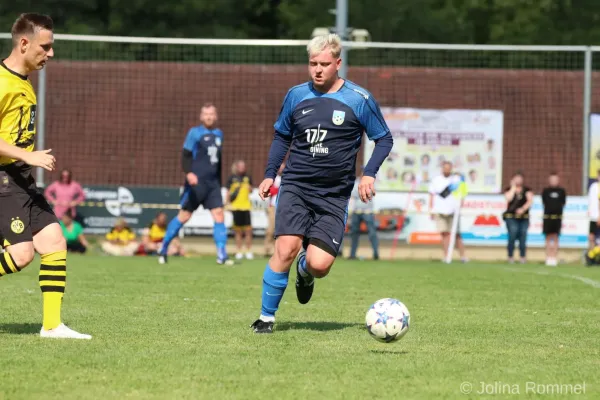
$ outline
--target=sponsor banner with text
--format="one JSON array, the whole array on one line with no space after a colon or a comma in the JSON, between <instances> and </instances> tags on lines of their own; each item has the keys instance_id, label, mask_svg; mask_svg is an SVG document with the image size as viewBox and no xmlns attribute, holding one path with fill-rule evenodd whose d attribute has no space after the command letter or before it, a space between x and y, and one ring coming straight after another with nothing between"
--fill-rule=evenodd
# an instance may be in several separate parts
<instances>
[{"instance_id":1,"label":"sponsor banner with text","mask_svg":"<svg viewBox=\"0 0 600 400\"><path fill-rule=\"evenodd\" d=\"M503 119L503 111L491 110L445 110L383 107L382 112L394 138L394 145L391 153L380 170L377 188L382 191L410 191L413 181L417 181L416 192L427 192L431 179L439 173L441 163L446 160L453 162L455 171L462 173L471 193L499 193L502 179ZM365 140L364 164L373 152L374 142Z\"/></svg>"},{"instance_id":2,"label":"sponsor banner with text","mask_svg":"<svg viewBox=\"0 0 600 400\"><path fill-rule=\"evenodd\" d=\"M160 210L166 212L169 219L175 216L178 210L179 188L158 188L114 186L84 186L85 202L77 208L77 213L84 226L84 233L91 234L104 234L112 228L118 218L123 218L131 228L139 233L150 224Z\"/></svg>"},{"instance_id":3,"label":"sponsor banner with text","mask_svg":"<svg viewBox=\"0 0 600 400\"><path fill-rule=\"evenodd\" d=\"M501 216L507 206L503 195L469 195L465 200L460 219L460 230L466 245L497 246L505 246L508 239L506 226ZM403 227L399 236L400 239L412 244L435 244L440 242L440 237L437 231L435 222L431 217L428 210L429 194L413 193L411 197ZM587 247L587 238L589 226L587 198L579 196L570 196L565 207L560 243L561 247L583 248ZM544 246L545 238L542 232L543 222L543 208L540 196L534 196L534 202L530 214L530 225L528 233L528 246L537 247ZM374 200L375 210L380 215L389 214L393 211L399 211L404 209L409 199L409 193L401 193L379 192ZM390 239L394 237L394 232L381 232L379 236L383 239Z\"/></svg>"},{"instance_id":4,"label":"sponsor banner with text","mask_svg":"<svg viewBox=\"0 0 600 400\"><path fill-rule=\"evenodd\" d=\"M84 204L78 208L78 214L84 224L86 234L103 234L110 230L118 218L124 218L130 226L138 232L149 225L159 211L165 211L170 219L177 214L181 189L169 188L143 188L119 186L84 186L86 199ZM379 192L374 199L374 211L380 239L393 239L396 234L401 241L413 244L437 244L440 239L435 223L428 211L429 195L425 193L387 192ZM466 244L486 246L505 246L507 241L507 233L502 214L506 206L503 195L468 195L461 213L460 228ZM572 196L567 199L560 242L562 247L586 248L589 222L587 197ZM544 235L542 234L543 210L540 197L536 195L531 211L528 246L539 247L544 245ZM189 235L212 235L213 221L209 211L200 208L193 213L191 220L184 226L184 234ZM253 208L251 212L254 234L263 235L267 226L267 202L261 201L255 188L251 195ZM226 227L232 227L232 212L226 211ZM363 225L361 231L366 231Z\"/></svg>"}]
</instances>

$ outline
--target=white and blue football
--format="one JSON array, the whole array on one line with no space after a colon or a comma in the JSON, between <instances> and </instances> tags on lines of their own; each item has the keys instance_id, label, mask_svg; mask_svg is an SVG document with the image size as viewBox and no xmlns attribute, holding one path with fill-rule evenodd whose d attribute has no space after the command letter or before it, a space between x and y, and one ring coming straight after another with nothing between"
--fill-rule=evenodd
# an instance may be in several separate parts
<instances>
[{"instance_id":1,"label":"white and blue football","mask_svg":"<svg viewBox=\"0 0 600 400\"><path fill-rule=\"evenodd\" d=\"M399 340L408 332L410 324L410 315L409 311L405 305L397 299L389 298L385 298L377 301L370 307L366 315L366 326L369 333L373 338L381 342L389 343Z\"/></svg>"}]
</instances>

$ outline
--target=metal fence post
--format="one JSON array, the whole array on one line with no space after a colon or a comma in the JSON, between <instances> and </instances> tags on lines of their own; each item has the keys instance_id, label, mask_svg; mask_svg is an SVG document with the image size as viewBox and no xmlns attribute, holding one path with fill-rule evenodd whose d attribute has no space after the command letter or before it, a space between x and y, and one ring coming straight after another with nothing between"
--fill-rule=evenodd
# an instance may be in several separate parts
<instances>
[{"instance_id":1,"label":"metal fence post","mask_svg":"<svg viewBox=\"0 0 600 400\"><path fill-rule=\"evenodd\" d=\"M46 86L46 67L40 70L38 76L38 89L37 98L36 117L37 121L36 122L37 150L41 150L45 148L45 108ZM44 169L39 167L36 169L36 177L37 185L41 187L44 186Z\"/></svg>"},{"instance_id":2,"label":"metal fence post","mask_svg":"<svg viewBox=\"0 0 600 400\"><path fill-rule=\"evenodd\" d=\"M582 185L582 194L586 195L587 191L589 178L590 148L590 125L591 105L592 83L592 59L593 55L592 50L589 46L585 51L584 66L584 82L583 117L583 162Z\"/></svg>"}]
</instances>

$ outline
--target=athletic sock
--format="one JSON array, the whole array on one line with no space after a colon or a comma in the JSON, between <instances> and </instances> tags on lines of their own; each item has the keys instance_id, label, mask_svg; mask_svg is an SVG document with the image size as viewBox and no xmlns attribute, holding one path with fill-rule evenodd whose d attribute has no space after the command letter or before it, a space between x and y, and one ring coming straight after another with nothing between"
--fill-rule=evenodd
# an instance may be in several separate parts
<instances>
[{"instance_id":1,"label":"athletic sock","mask_svg":"<svg viewBox=\"0 0 600 400\"><path fill-rule=\"evenodd\" d=\"M227 234L227 230L223 222L219 223L214 222L213 237L217 249L217 253L220 258L226 258L227 256L226 250Z\"/></svg>"},{"instance_id":2,"label":"athletic sock","mask_svg":"<svg viewBox=\"0 0 600 400\"><path fill-rule=\"evenodd\" d=\"M300 275L304 278L311 276L311 275L308 271L306 264L306 255L303 251L299 256L298 265L298 271Z\"/></svg>"},{"instance_id":3,"label":"athletic sock","mask_svg":"<svg viewBox=\"0 0 600 400\"><path fill-rule=\"evenodd\" d=\"M3 252L5 253L0 254L0 277L6 275L18 272L21 270L8 252L8 251Z\"/></svg>"},{"instance_id":4,"label":"athletic sock","mask_svg":"<svg viewBox=\"0 0 600 400\"><path fill-rule=\"evenodd\" d=\"M48 330L53 329L59 326L61 322L61 306L66 284L66 262L67 250L41 255L41 264L39 278L39 282L42 293L43 301L43 329Z\"/></svg>"},{"instance_id":5,"label":"athletic sock","mask_svg":"<svg viewBox=\"0 0 600 400\"><path fill-rule=\"evenodd\" d=\"M170 221L167 227L163 241L162 246L160 253L162 255L167 255L167 250L170 244L174 238L178 235L179 231L183 225L179 220L177 216Z\"/></svg>"},{"instance_id":6,"label":"athletic sock","mask_svg":"<svg viewBox=\"0 0 600 400\"><path fill-rule=\"evenodd\" d=\"M281 300L283 296L288 283L289 272L282 272L278 273L273 271L267 263L263 276L262 298L261 315L261 320L266 321L273 321Z\"/></svg>"}]
</instances>

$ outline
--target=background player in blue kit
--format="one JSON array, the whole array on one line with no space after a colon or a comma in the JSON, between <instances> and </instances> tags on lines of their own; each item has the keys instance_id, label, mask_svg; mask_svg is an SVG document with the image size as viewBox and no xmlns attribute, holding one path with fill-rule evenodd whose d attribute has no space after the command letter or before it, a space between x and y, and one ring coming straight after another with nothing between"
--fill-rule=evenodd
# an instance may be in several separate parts
<instances>
[{"instance_id":1,"label":"background player in blue kit","mask_svg":"<svg viewBox=\"0 0 600 400\"><path fill-rule=\"evenodd\" d=\"M200 120L202 125L191 128L187 135L183 148L182 161L182 168L186 175L184 191L181 197L181 209L176 217L169 223L159 255L159 263L163 264L167 262L167 250L171 242L177 235L182 226L190 219L193 212L201 205L210 211L214 221L213 236L217 249L217 264L231 264L226 251L227 232L224 222L223 199L221 193L221 154L223 138L223 132L215 126L217 121L217 108L212 104L206 104L201 109Z\"/></svg>"},{"instance_id":2,"label":"background player in blue kit","mask_svg":"<svg viewBox=\"0 0 600 400\"><path fill-rule=\"evenodd\" d=\"M276 312L287 285L290 267L297 255L296 293L299 303L306 304L312 296L315 278L321 278L327 275L338 253L345 229L349 199L355 182L356 159L364 131L376 144L372 156L366 166L358 188L361 202L371 201L375 194L374 185L376 173L393 146L393 139L376 102L370 93L353 83L339 77L341 42L339 36L331 34L313 38L308 46L310 81L294 87L286 95L275 129L264 180L259 187L260 198L267 198L278 169L288 151L290 152L279 191L276 211L275 252L267 264L263 277L261 316L251 325L255 333L272 333Z\"/></svg>"}]
</instances>

